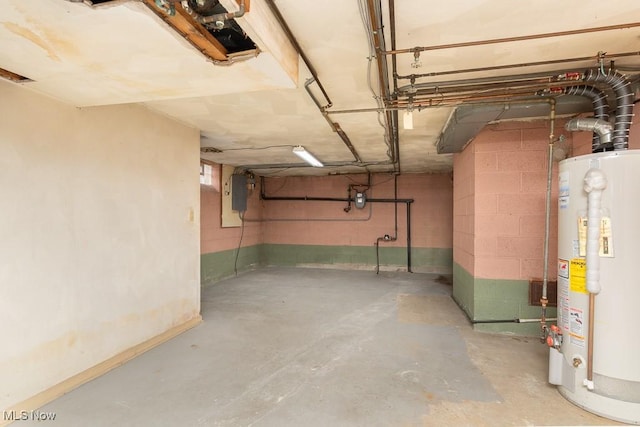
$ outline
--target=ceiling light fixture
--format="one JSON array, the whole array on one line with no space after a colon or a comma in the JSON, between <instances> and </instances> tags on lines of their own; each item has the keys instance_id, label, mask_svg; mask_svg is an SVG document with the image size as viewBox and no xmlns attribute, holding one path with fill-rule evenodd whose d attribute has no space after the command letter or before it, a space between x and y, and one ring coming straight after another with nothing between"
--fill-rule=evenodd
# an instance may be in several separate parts
<instances>
[{"instance_id":1,"label":"ceiling light fixture","mask_svg":"<svg viewBox=\"0 0 640 427\"><path fill-rule=\"evenodd\" d=\"M403 112L403 128L406 130L412 130L413 128L413 114L411 110L410 110Z\"/></svg>"},{"instance_id":2,"label":"ceiling light fixture","mask_svg":"<svg viewBox=\"0 0 640 427\"><path fill-rule=\"evenodd\" d=\"M403 128L406 130L412 130L413 128L413 97L411 96L410 95L409 100L408 108L403 114Z\"/></svg>"},{"instance_id":3,"label":"ceiling light fixture","mask_svg":"<svg viewBox=\"0 0 640 427\"><path fill-rule=\"evenodd\" d=\"M321 162L314 156L303 147L301 146L294 146L293 149L293 153L299 157L306 162L315 167L324 167L323 163Z\"/></svg>"}]
</instances>

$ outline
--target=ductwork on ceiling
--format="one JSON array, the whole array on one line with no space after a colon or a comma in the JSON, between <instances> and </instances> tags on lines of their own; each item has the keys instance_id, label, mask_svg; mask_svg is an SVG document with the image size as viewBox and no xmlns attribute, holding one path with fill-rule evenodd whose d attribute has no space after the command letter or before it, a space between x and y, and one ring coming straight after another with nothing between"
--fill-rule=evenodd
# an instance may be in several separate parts
<instances>
[{"instance_id":1,"label":"ductwork on ceiling","mask_svg":"<svg viewBox=\"0 0 640 427\"><path fill-rule=\"evenodd\" d=\"M552 95L563 95L557 98L556 111L557 115L574 115L593 111L594 117L593 121L578 123L578 118L572 121L567 130L587 130L595 132L592 144L592 151L621 150L628 148L628 137L633 115L634 95L630 82L621 74L614 70L605 71L601 69L591 70L582 73L567 73L563 78L570 80L580 80L604 86L615 93L616 109L614 125L610 125L608 111L610 107L605 92L596 87L587 85L578 85L546 90L537 94ZM475 136L482 128L492 121L501 120L529 119L546 116L549 110L542 97L539 102L525 100L502 104L474 104L458 106L451 114L436 144L438 154L460 152ZM610 135L612 127L614 133Z\"/></svg>"},{"instance_id":2,"label":"ductwork on ceiling","mask_svg":"<svg viewBox=\"0 0 640 427\"><path fill-rule=\"evenodd\" d=\"M437 154L454 153L461 152L468 143L472 141L481 129L491 122L498 120L511 120L541 118L549 115L549 105L545 102L537 102L529 100L521 103L487 104L472 104L459 106L451 114L436 144ZM563 96L557 99L556 108L556 113L560 115L586 113L593 110L592 103L584 97L572 96Z\"/></svg>"}]
</instances>

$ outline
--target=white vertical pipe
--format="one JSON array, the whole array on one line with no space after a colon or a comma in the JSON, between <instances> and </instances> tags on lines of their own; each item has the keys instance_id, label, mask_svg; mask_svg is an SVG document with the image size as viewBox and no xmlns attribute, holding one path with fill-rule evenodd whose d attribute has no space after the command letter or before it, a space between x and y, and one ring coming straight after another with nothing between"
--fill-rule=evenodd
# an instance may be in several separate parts
<instances>
[{"instance_id":1,"label":"white vertical pipe","mask_svg":"<svg viewBox=\"0 0 640 427\"><path fill-rule=\"evenodd\" d=\"M584 179L584 190L588 193L587 204L587 229L586 252L586 280L587 290L593 294L598 294L601 289L600 280L600 259L599 255L601 216L601 209L602 191L607 187L607 179L603 171L595 168L591 168L587 172Z\"/></svg>"}]
</instances>

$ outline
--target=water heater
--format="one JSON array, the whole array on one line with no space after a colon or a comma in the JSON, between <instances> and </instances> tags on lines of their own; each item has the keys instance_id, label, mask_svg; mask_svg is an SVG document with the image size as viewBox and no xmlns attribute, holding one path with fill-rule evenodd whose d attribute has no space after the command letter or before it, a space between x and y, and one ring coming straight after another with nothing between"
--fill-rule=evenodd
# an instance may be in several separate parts
<instances>
[{"instance_id":1,"label":"water heater","mask_svg":"<svg viewBox=\"0 0 640 427\"><path fill-rule=\"evenodd\" d=\"M558 386L560 394L575 404L589 411L608 418L628 423L640 424L640 150L623 150L585 155L563 160L559 166L558 233L558 326L553 328L551 340L549 381Z\"/></svg>"}]
</instances>

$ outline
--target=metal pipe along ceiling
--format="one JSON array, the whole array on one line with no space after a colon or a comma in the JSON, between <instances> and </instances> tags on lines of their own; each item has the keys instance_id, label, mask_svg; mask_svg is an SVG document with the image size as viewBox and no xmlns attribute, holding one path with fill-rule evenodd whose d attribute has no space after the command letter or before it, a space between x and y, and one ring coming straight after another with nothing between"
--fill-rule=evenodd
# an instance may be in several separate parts
<instances>
[{"instance_id":1,"label":"metal pipe along ceiling","mask_svg":"<svg viewBox=\"0 0 640 427\"><path fill-rule=\"evenodd\" d=\"M340 126L338 123L332 121L329 117L326 110L334 105L324 87L318 78L317 73L315 69L301 47L273 0L264 0L285 33L289 41L297 53L299 54L312 76L305 84L305 89L314 102L333 131L336 132L353 156L356 162L363 163L362 159L344 130ZM316 83L328 103L323 106L308 88L311 83Z\"/></svg>"},{"instance_id":2,"label":"metal pipe along ceiling","mask_svg":"<svg viewBox=\"0 0 640 427\"><path fill-rule=\"evenodd\" d=\"M511 37L483 40L464 42L413 48L385 51L380 53L384 55L411 53L436 50L460 48L476 46L514 42L545 38L557 37L575 35L587 33L607 31L622 29L626 29L640 26L640 22L635 22L631 23L623 24L564 31Z\"/></svg>"}]
</instances>

